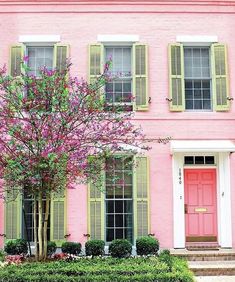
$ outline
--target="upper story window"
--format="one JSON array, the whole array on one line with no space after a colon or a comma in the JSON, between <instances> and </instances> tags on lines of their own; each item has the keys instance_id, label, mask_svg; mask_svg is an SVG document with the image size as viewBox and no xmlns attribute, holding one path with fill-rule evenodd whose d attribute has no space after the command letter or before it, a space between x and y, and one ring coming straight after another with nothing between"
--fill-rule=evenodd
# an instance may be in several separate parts
<instances>
[{"instance_id":1,"label":"upper story window","mask_svg":"<svg viewBox=\"0 0 235 282\"><path fill-rule=\"evenodd\" d=\"M105 85L105 94L106 100L108 104L121 107L125 110L132 110L133 103L132 102L132 61L131 63L132 52L131 47L105 47L105 57L107 62L111 57L112 65L110 70L114 79Z\"/></svg>"},{"instance_id":2,"label":"upper story window","mask_svg":"<svg viewBox=\"0 0 235 282\"><path fill-rule=\"evenodd\" d=\"M185 84L185 110L212 110L211 87L211 80L209 48L203 47L184 47L184 62Z\"/></svg>"},{"instance_id":3,"label":"upper story window","mask_svg":"<svg viewBox=\"0 0 235 282\"><path fill-rule=\"evenodd\" d=\"M26 50L28 57L28 65L30 69L29 74L37 77L40 76L40 69L45 66L46 66L48 70L52 70L53 66L53 54L54 48L53 46L49 46L37 47L31 46L26 48L28 49Z\"/></svg>"},{"instance_id":4,"label":"upper story window","mask_svg":"<svg viewBox=\"0 0 235 282\"><path fill-rule=\"evenodd\" d=\"M202 47L193 46L189 47L179 43L169 45L169 64L170 86L170 111L228 111L230 107L227 59L227 55L226 46L223 44L211 44L211 46L200 46Z\"/></svg>"},{"instance_id":5,"label":"upper story window","mask_svg":"<svg viewBox=\"0 0 235 282\"><path fill-rule=\"evenodd\" d=\"M92 84L103 72L104 63L111 58L112 64L110 71L114 77L111 82L106 84L102 92L104 92L106 101L108 105L120 106L123 110L146 111L148 110L149 101L148 92L148 69L147 46L144 44L130 44L128 47L126 44L120 45L114 43L105 45L100 43L89 45L89 80Z\"/></svg>"},{"instance_id":6,"label":"upper story window","mask_svg":"<svg viewBox=\"0 0 235 282\"><path fill-rule=\"evenodd\" d=\"M50 71L54 66L61 71L65 69L66 65L67 58L69 57L69 46L66 44L53 44L49 46L45 44L43 46L40 42L40 46L28 44L19 44L11 46L11 50L10 59L11 57L10 66L10 74L13 76L20 76L22 71L22 64L23 58L26 54L28 57L28 65L30 68L29 74L37 76L41 75L40 74L40 68L46 66Z\"/></svg>"}]
</instances>

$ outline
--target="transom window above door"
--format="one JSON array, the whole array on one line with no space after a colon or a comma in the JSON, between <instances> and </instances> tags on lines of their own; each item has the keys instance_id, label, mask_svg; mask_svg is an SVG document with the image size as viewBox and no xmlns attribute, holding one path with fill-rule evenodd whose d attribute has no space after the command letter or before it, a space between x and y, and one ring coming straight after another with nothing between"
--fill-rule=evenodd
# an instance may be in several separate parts
<instances>
[{"instance_id":1,"label":"transom window above door","mask_svg":"<svg viewBox=\"0 0 235 282\"><path fill-rule=\"evenodd\" d=\"M215 163L215 157L213 156L185 156L184 159L184 164L187 165L214 165Z\"/></svg>"},{"instance_id":2,"label":"transom window above door","mask_svg":"<svg viewBox=\"0 0 235 282\"><path fill-rule=\"evenodd\" d=\"M227 49L225 44L216 43L206 46L185 46L181 43L169 44L169 98L166 98L169 102L170 111L229 111L232 98L229 97L228 67L227 64Z\"/></svg>"}]
</instances>

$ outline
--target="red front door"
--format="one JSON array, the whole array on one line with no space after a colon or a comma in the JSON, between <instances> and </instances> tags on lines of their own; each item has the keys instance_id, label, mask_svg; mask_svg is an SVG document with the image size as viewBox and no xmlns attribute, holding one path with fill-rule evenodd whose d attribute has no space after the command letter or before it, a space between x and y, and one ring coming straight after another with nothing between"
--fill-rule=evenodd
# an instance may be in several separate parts
<instances>
[{"instance_id":1,"label":"red front door","mask_svg":"<svg viewBox=\"0 0 235 282\"><path fill-rule=\"evenodd\" d=\"M217 216L216 193L216 169L184 169L185 201L185 211L186 233L186 242L217 242Z\"/></svg>"}]
</instances>

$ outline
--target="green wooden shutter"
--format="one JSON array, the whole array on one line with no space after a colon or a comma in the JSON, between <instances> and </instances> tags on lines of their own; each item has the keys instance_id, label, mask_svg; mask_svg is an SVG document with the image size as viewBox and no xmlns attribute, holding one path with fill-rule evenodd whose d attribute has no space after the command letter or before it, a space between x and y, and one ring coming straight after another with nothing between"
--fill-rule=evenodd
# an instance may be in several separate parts
<instances>
[{"instance_id":1,"label":"green wooden shutter","mask_svg":"<svg viewBox=\"0 0 235 282\"><path fill-rule=\"evenodd\" d=\"M22 44L17 44L19 45L15 45L11 46L10 51L10 75L14 77L19 76L21 75L22 69L22 65L24 53L24 45Z\"/></svg>"},{"instance_id":2,"label":"green wooden shutter","mask_svg":"<svg viewBox=\"0 0 235 282\"><path fill-rule=\"evenodd\" d=\"M50 240L56 242L57 246L61 246L61 244L65 241L66 229L67 224L66 221L67 216L66 211L66 192L65 190L58 193L52 193L51 204L51 209L50 220L51 218L50 225Z\"/></svg>"},{"instance_id":3,"label":"green wooden shutter","mask_svg":"<svg viewBox=\"0 0 235 282\"><path fill-rule=\"evenodd\" d=\"M88 194L88 221L89 219L88 226L88 232L90 235L90 239L97 239L104 240L104 194L105 193L101 192L100 188L95 187L95 185L90 183L89 185Z\"/></svg>"},{"instance_id":4,"label":"green wooden shutter","mask_svg":"<svg viewBox=\"0 0 235 282\"><path fill-rule=\"evenodd\" d=\"M93 44L89 45L89 82L91 83L98 77L103 73L103 64L104 48L103 44L96 43L98 44Z\"/></svg>"},{"instance_id":5,"label":"green wooden shutter","mask_svg":"<svg viewBox=\"0 0 235 282\"><path fill-rule=\"evenodd\" d=\"M226 45L222 44L220 44L214 43L216 44L212 44L211 50L212 60L212 72L213 94L213 99L214 109L217 111L228 111L230 108L230 103L228 99L226 98L229 98L229 92L228 75L227 54L227 50Z\"/></svg>"},{"instance_id":6,"label":"green wooden shutter","mask_svg":"<svg viewBox=\"0 0 235 282\"><path fill-rule=\"evenodd\" d=\"M55 44L54 49L54 61L53 63L55 68L56 68L61 71L65 70L66 66L66 62L69 56L69 45L65 44Z\"/></svg>"},{"instance_id":7,"label":"green wooden shutter","mask_svg":"<svg viewBox=\"0 0 235 282\"><path fill-rule=\"evenodd\" d=\"M140 111L147 111L148 109L148 55L148 50L147 45L143 44L134 44L133 47L133 95L135 99L135 110Z\"/></svg>"},{"instance_id":8,"label":"green wooden shutter","mask_svg":"<svg viewBox=\"0 0 235 282\"><path fill-rule=\"evenodd\" d=\"M103 44L95 43L97 44L93 44L89 45L89 69L88 80L91 85L95 90L98 86L98 92L97 92L100 98L100 99L104 99L104 92L101 86L101 89L98 84L93 84L100 76L103 72L104 56L104 48Z\"/></svg>"},{"instance_id":9,"label":"green wooden shutter","mask_svg":"<svg viewBox=\"0 0 235 282\"><path fill-rule=\"evenodd\" d=\"M16 195L16 191L12 191L11 193L10 191L6 193L5 214L5 229L6 239L17 239L21 238L21 227L22 207L22 202L20 194Z\"/></svg>"},{"instance_id":10,"label":"green wooden shutter","mask_svg":"<svg viewBox=\"0 0 235 282\"><path fill-rule=\"evenodd\" d=\"M149 162L147 157L143 156L136 156L135 159L135 163L136 163L135 167L134 178L134 222L135 238L137 238L143 236L148 235L150 230L149 225L150 225L149 214L150 216L149 209Z\"/></svg>"},{"instance_id":11,"label":"green wooden shutter","mask_svg":"<svg viewBox=\"0 0 235 282\"><path fill-rule=\"evenodd\" d=\"M184 45L175 43L176 44L170 44L169 47L169 83L170 107L170 111L184 111L185 107L185 92L184 87L184 61L183 46Z\"/></svg>"}]
</instances>

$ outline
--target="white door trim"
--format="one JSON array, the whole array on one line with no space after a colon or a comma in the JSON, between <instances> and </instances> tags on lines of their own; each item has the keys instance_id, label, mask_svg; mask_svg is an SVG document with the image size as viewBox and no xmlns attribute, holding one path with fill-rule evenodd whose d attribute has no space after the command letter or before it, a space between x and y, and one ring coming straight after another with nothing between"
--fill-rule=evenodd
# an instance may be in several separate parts
<instances>
[{"instance_id":1,"label":"white door trim","mask_svg":"<svg viewBox=\"0 0 235 282\"><path fill-rule=\"evenodd\" d=\"M217 207L218 241L219 245L224 248L232 248L232 232L231 209L231 202L230 179L230 165L229 152L221 152L216 154L217 166L213 166L210 168L217 168ZM174 224L173 228L174 232L174 248L185 248L185 226L184 203L184 156L189 154L183 153L174 153L173 156L173 216ZM200 152L202 154L207 155L207 153ZM205 168L209 168L206 165Z\"/></svg>"}]
</instances>

